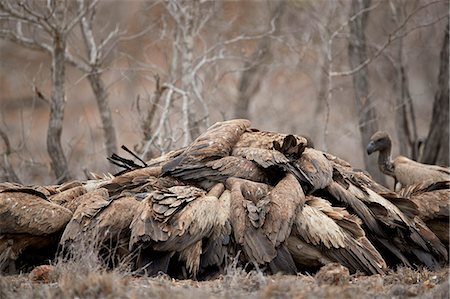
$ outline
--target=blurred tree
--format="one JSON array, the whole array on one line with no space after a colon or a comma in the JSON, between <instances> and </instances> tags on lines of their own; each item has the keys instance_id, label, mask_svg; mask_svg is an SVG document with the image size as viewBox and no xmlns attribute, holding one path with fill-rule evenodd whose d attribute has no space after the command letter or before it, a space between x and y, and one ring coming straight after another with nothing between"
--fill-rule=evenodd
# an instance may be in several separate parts
<instances>
[{"instance_id":1,"label":"blurred tree","mask_svg":"<svg viewBox=\"0 0 450 299\"><path fill-rule=\"evenodd\" d=\"M105 59L114 47L119 39L119 33L118 28L109 32L107 36L100 42L96 42L93 32L93 21L95 14L95 9L98 1L82 0L77 0L76 4L68 1L52 1L46 2L24 1L19 2L11 1L0 1L0 20L4 23L0 32L0 37L28 48L45 52L51 55L52 63L51 67L52 81L52 88L50 106L50 116L47 134L47 150L52 162L52 167L58 181L64 181L72 178L61 143L65 105L67 100L65 95L66 63L71 64L86 74L95 96L104 131L106 152L109 156L116 150L117 146L116 136L110 108L107 99L107 91L101 76ZM73 28L80 25L87 54L87 59L79 55L78 45L72 41L71 35L75 34Z\"/></svg>"},{"instance_id":2,"label":"blurred tree","mask_svg":"<svg viewBox=\"0 0 450 299\"><path fill-rule=\"evenodd\" d=\"M70 63L87 74L87 78L90 84L94 94L101 119L104 134L106 151L107 155L110 156L117 150L117 144L115 128L113 122L110 106L109 106L107 89L102 78L102 74L105 64L105 60L110 52L115 46L119 39L119 31L117 25L115 29L110 31L107 36L100 40L100 42L96 41L93 30L93 23L95 15L95 5L89 8L90 2L87 0L77 0L78 6L78 14L82 15L80 24L84 42L86 46L87 55L87 59L83 60L71 60Z\"/></svg>"},{"instance_id":3,"label":"blurred tree","mask_svg":"<svg viewBox=\"0 0 450 299\"><path fill-rule=\"evenodd\" d=\"M261 38L257 46L251 55L250 60L246 62L240 78L238 89L238 97L234 109L234 118L243 118L248 119L250 118L249 111L249 107L252 99L260 89L260 84L266 74L264 71L265 67L270 63L271 51L271 36L266 36ZM272 30L275 34L279 29L286 4L286 1L279 1L272 10L271 15L271 25L273 26Z\"/></svg>"},{"instance_id":4,"label":"blurred tree","mask_svg":"<svg viewBox=\"0 0 450 299\"><path fill-rule=\"evenodd\" d=\"M58 181L64 181L71 178L66 159L61 144L62 127L66 100L65 95L65 57L68 35L77 23L79 18L68 19L67 16L68 11L63 1L47 2L48 6L43 3L24 2L0 1L0 9L2 13L1 18L10 21L12 27L0 30L0 36L7 39L29 48L42 50L51 54L51 69L52 85L50 107L50 116L47 133L47 147L48 153L52 161L52 167ZM40 41L36 40L42 36L46 36Z\"/></svg>"},{"instance_id":5,"label":"blurred tree","mask_svg":"<svg viewBox=\"0 0 450 299\"><path fill-rule=\"evenodd\" d=\"M423 156L421 161L428 164L434 164L449 165L449 84L449 20L447 14L447 24L440 54L440 64L437 89L434 100L432 118L427 138L425 143Z\"/></svg>"},{"instance_id":6,"label":"blurred tree","mask_svg":"<svg viewBox=\"0 0 450 299\"><path fill-rule=\"evenodd\" d=\"M272 36L279 20L284 1L277 2L275 10L268 14L269 22L266 18L261 23L265 30L261 30L256 34L250 34L241 28L237 31L231 31L235 21L219 21L222 13L228 3L223 1L211 2L197 0L189 1L180 1L170 0L160 3L161 7L150 1L151 9L157 11L163 22L161 33L170 46L166 48L167 62L166 69L156 66L154 61L144 62L139 62L140 67L148 69L157 69L159 74L156 80L156 89L151 97L151 103L141 126L144 138L135 148L143 159L147 159L157 152L163 153L178 145L187 146L190 141L198 136L202 130L210 125L211 112L209 106L213 100L207 96L220 85L219 81L228 73L243 69L241 77L241 91L247 96L252 97L257 90L253 87L262 79L259 75L266 59L269 51ZM255 53L247 55L242 52L241 46L257 41ZM171 119L172 115L177 115L175 124ZM271 26L266 30L268 22Z\"/></svg>"},{"instance_id":7,"label":"blurred tree","mask_svg":"<svg viewBox=\"0 0 450 299\"><path fill-rule=\"evenodd\" d=\"M392 81L391 80L395 99L395 119L399 149L399 154L410 157L415 160L418 160L418 139L416 119L412 100L409 88L408 76L404 62L403 53L403 37L399 36L397 40L393 41L391 48L392 55L386 55L391 60L394 71L394 78ZM403 1L390 1L390 11L394 26L399 28L406 17L405 11L406 3Z\"/></svg>"},{"instance_id":8,"label":"blurred tree","mask_svg":"<svg viewBox=\"0 0 450 299\"><path fill-rule=\"evenodd\" d=\"M10 182L21 183L21 181L14 170L14 169L11 164L10 156L12 153L12 151L10 143L8 136L4 131L0 129L0 136L3 141L5 150L4 151L1 155L0 162L0 169L2 170L0 173L0 182L5 181Z\"/></svg>"},{"instance_id":9,"label":"blurred tree","mask_svg":"<svg viewBox=\"0 0 450 299\"><path fill-rule=\"evenodd\" d=\"M368 73L368 69L364 67L352 74L353 83L355 95L355 103L358 115L358 121L361 135L362 149L364 153L366 146L369 142L371 137L378 129L378 125L375 107L372 100ZM361 13L359 17L354 19L349 23L350 33L348 44L349 63L352 69L356 69L359 66L364 64L368 59L366 45L365 29L367 25L368 13L363 11L369 9L372 0L352 0L350 14L350 20L355 15ZM378 167L376 157L372 156L364 155L365 167L374 178L374 179L382 184L386 184L385 176L381 172Z\"/></svg>"}]
</instances>

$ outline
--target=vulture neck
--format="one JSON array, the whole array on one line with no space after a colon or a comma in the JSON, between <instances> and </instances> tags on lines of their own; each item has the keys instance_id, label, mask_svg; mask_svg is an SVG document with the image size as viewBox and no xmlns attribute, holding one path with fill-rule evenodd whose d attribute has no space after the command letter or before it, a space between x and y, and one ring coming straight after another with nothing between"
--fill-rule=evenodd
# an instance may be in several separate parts
<instances>
[{"instance_id":1,"label":"vulture neck","mask_svg":"<svg viewBox=\"0 0 450 299\"><path fill-rule=\"evenodd\" d=\"M385 174L390 176L395 177L394 169L394 165L391 156L391 146L390 139L387 143L387 146L383 149L379 151L378 162L379 167L381 171Z\"/></svg>"}]
</instances>

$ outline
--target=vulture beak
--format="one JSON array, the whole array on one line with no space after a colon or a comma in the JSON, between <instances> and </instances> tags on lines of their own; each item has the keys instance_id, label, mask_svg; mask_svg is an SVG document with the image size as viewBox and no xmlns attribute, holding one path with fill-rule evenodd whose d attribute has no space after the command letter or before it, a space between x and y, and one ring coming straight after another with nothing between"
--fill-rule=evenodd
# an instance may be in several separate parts
<instances>
[{"instance_id":1,"label":"vulture beak","mask_svg":"<svg viewBox=\"0 0 450 299\"><path fill-rule=\"evenodd\" d=\"M366 150L368 155L370 155L377 150L374 141L370 141L368 145L367 146Z\"/></svg>"}]
</instances>

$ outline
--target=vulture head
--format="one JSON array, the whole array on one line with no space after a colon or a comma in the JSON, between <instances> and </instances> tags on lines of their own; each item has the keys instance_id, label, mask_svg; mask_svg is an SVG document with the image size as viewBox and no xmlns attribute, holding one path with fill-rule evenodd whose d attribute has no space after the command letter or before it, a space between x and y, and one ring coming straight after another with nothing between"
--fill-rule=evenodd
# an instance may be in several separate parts
<instances>
[{"instance_id":1,"label":"vulture head","mask_svg":"<svg viewBox=\"0 0 450 299\"><path fill-rule=\"evenodd\" d=\"M391 148L391 141L389 136L387 132L383 131L377 131L379 132L374 133L370 139L370 141L366 148L367 152L370 156L373 152L386 150Z\"/></svg>"}]
</instances>

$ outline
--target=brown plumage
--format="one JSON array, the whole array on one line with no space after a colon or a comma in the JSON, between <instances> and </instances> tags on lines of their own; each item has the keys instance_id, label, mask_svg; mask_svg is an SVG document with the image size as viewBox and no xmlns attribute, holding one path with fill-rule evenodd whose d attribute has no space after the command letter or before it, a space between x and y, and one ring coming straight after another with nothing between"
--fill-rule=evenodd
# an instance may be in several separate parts
<instances>
[{"instance_id":1,"label":"brown plumage","mask_svg":"<svg viewBox=\"0 0 450 299\"><path fill-rule=\"evenodd\" d=\"M171 175L176 177L183 178L183 172L185 168L189 169L193 165L203 164L207 162L227 156L230 154L232 149L243 133L250 125L250 121L241 119L219 122L208 128L206 132L202 134L191 143L180 155L163 165L162 170L162 175Z\"/></svg>"},{"instance_id":2,"label":"brown plumage","mask_svg":"<svg viewBox=\"0 0 450 299\"><path fill-rule=\"evenodd\" d=\"M288 144L285 145L285 149L282 150L283 154L290 153L300 155L303 149L309 145L307 139L301 136L281 133L264 131L260 131L256 129L249 129L243 133L238 141L235 145L236 148L243 148L247 147L252 148L257 148L273 150L280 150L285 139L289 136L293 137L295 141L292 146L287 146Z\"/></svg>"},{"instance_id":3,"label":"brown plumage","mask_svg":"<svg viewBox=\"0 0 450 299\"><path fill-rule=\"evenodd\" d=\"M288 248L293 255L294 259L299 265L312 267L336 261L347 267L353 272L358 270L363 271L369 274L380 274L384 273L387 267L385 262L378 251L376 250L366 237L364 232L361 227L361 220L355 216L348 213L345 209L341 208L332 207L330 203L324 199L312 196L306 196L307 201L303 209L295 217L292 235L288 243Z\"/></svg>"},{"instance_id":4,"label":"brown plumage","mask_svg":"<svg viewBox=\"0 0 450 299\"><path fill-rule=\"evenodd\" d=\"M172 177L158 177L160 167L145 167L127 172L100 183L97 187L99 187L107 189L111 200L124 195L134 194L142 192L149 192L155 190L184 184L183 182Z\"/></svg>"},{"instance_id":5,"label":"brown plumage","mask_svg":"<svg viewBox=\"0 0 450 299\"><path fill-rule=\"evenodd\" d=\"M385 174L391 176L403 186L406 186L423 182L428 180L437 181L450 180L450 169L446 167L439 167L441 166L423 164L409 159L403 156L399 156L392 160L391 153L391 140L388 134L382 131L378 131L372 136L368 145L367 146L367 152L369 155L376 151L379 151L378 162L380 170Z\"/></svg>"},{"instance_id":6,"label":"brown plumage","mask_svg":"<svg viewBox=\"0 0 450 299\"><path fill-rule=\"evenodd\" d=\"M84 233L89 225L97 214L104 208L110 204L108 193L106 189L102 188L95 190L84 194L77 199L78 205L72 217L66 227L59 243L64 246L71 244L75 245L70 247L76 247L78 242L83 240L85 237ZM87 236L88 239L94 236Z\"/></svg>"},{"instance_id":7,"label":"brown plumage","mask_svg":"<svg viewBox=\"0 0 450 299\"><path fill-rule=\"evenodd\" d=\"M333 164L333 183L325 189L329 194L333 204L343 204L351 209L363 222L369 238L379 251L384 253L384 256L393 255L406 265L410 265L410 261L418 261L432 268L447 260L447 251L445 247L423 222L418 218L410 210L405 214L393 203L394 199L389 200L373 190L373 186L382 187L373 183L371 179L362 172L355 171L348 167L344 167L338 164ZM415 205L411 203L408 208L412 209ZM406 202L400 201L401 205L404 206ZM396 259L389 259L389 262L392 262Z\"/></svg>"},{"instance_id":8,"label":"brown plumage","mask_svg":"<svg viewBox=\"0 0 450 299\"><path fill-rule=\"evenodd\" d=\"M9 189L5 188L0 193L0 265L1 271L9 265L9 272L15 272L15 265L14 261L18 259L25 250L31 250L44 249L50 257L55 254L56 250L57 239L59 235L72 216L71 211L47 200L46 195L33 189L24 187L16 188ZM24 258L32 258L30 255Z\"/></svg>"},{"instance_id":9,"label":"brown plumage","mask_svg":"<svg viewBox=\"0 0 450 299\"><path fill-rule=\"evenodd\" d=\"M178 252L178 259L184 262L190 274L195 277L202 266L203 242L205 242L205 251L208 255L204 265L208 266L215 261L220 263L224 261L224 256L218 257L209 256L214 254L208 250L208 244L213 247L223 245L230 232L229 224L230 202L230 193L224 190L223 184L217 184L207 193L198 188L189 186L178 186L155 191L149 194L141 203L130 227L132 231L130 242L130 250L139 245L144 248L141 252L141 260L146 260L148 265L143 264L137 265L146 268L147 273L156 274L160 271L167 273L169 265L174 254ZM160 256L160 262L154 258Z\"/></svg>"},{"instance_id":10,"label":"brown plumage","mask_svg":"<svg viewBox=\"0 0 450 299\"><path fill-rule=\"evenodd\" d=\"M399 191L399 196L408 198L418 206L419 216L436 235L440 239L443 244L449 244L449 219L450 197L450 181L441 181L437 182L431 181L426 181L422 183L410 185Z\"/></svg>"},{"instance_id":11,"label":"brown plumage","mask_svg":"<svg viewBox=\"0 0 450 299\"><path fill-rule=\"evenodd\" d=\"M270 182L275 183L284 176L284 172L291 172L301 181L310 184L301 171L289 164L293 157L298 158L304 149L307 142L305 138L284 134L265 132L258 132L248 129L251 123L246 120L233 120L215 124L186 148L184 152L164 165L162 169L162 175L170 175L189 182L195 182L204 189L208 189L217 182L225 182L228 177L235 177L260 182Z\"/></svg>"},{"instance_id":12,"label":"brown plumage","mask_svg":"<svg viewBox=\"0 0 450 299\"><path fill-rule=\"evenodd\" d=\"M50 201L66 208L73 212L75 212L76 208L77 208L79 203L78 200L79 197L87 192L86 188L83 186L77 186L67 189L66 189L49 197Z\"/></svg>"},{"instance_id":13,"label":"brown plumage","mask_svg":"<svg viewBox=\"0 0 450 299\"><path fill-rule=\"evenodd\" d=\"M227 180L227 188L231 190L232 199L231 202L231 220L235 241L242 246L248 261L263 265L267 263L273 273L278 272L295 273L296 269L290 254L285 246L285 242L290 234L294 217L298 210L302 208L304 201L304 195L299 183L292 174L286 174L284 178L278 182L276 186L272 188L267 185L248 181L240 179L231 178Z\"/></svg>"},{"instance_id":14,"label":"brown plumage","mask_svg":"<svg viewBox=\"0 0 450 299\"><path fill-rule=\"evenodd\" d=\"M301 169L308 178L312 185L312 189L308 191L312 192L319 189L322 189L331 184L333 176L333 168L330 161L326 157L323 152L312 148L306 148L301 156L294 164L297 168Z\"/></svg>"}]
</instances>

